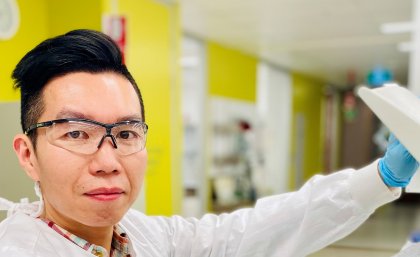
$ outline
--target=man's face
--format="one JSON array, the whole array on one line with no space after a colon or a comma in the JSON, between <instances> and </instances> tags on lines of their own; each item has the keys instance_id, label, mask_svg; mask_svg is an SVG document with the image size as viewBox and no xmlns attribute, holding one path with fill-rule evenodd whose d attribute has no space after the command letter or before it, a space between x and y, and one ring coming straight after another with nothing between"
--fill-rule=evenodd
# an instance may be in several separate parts
<instances>
[{"instance_id":1,"label":"man's face","mask_svg":"<svg viewBox=\"0 0 420 257\"><path fill-rule=\"evenodd\" d=\"M117 223L136 199L142 184L146 167L147 157L146 149L130 155L119 155L113 146L109 137L105 139L101 147L94 153L89 155L76 153L51 144L47 140L45 133L46 128L38 128L38 135L36 153L31 157L33 164L33 171L31 177L40 182L45 204L46 217L65 227L71 227L78 223L93 227L103 227L112 225ZM127 79L120 75L113 73L101 73L93 74L81 72L76 72L54 79L47 84L43 93L43 98L45 110L38 122L67 118L85 118L104 123L114 123L130 117L142 119L139 101L133 87ZM103 192L115 192L113 196L107 195ZM95 195L99 192L105 195Z\"/></svg>"}]
</instances>

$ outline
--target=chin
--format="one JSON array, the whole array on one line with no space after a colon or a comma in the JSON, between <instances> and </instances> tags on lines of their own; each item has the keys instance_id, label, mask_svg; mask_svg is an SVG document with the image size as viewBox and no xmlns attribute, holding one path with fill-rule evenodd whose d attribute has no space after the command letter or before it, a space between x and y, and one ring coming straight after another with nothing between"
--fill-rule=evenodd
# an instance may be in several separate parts
<instances>
[{"instance_id":1,"label":"chin","mask_svg":"<svg viewBox=\"0 0 420 257\"><path fill-rule=\"evenodd\" d=\"M130 206L129 202L113 202L111 203L97 203L89 206L84 206L83 211L78 213L82 215L80 215L80 223L84 224L91 227L101 227L112 226L120 222L123 217L127 212Z\"/></svg>"},{"instance_id":2,"label":"chin","mask_svg":"<svg viewBox=\"0 0 420 257\"><path fill-rule=\"evenodd\" d=\"M116 216L100 217L96 217L86 222L85 223L84 221L85 225L92 227L106 227L113 226L120 222L121 218L122 220L123 215L119 215L121 216Z\"/></svg>"},{"instance_id":3,"label":"chin","mask_svg":"<svg viewBox=\"0 0 420 257\"><path fill-rule=\"evenodd\" d=\"M92 216L85 218L85 222L81 222L88 226L95 227L103 227L112 226L120 222L126 212L116 211L118 212L112 211L104 211L102 212L92 213Z\"/></svg>"}]
</instances>

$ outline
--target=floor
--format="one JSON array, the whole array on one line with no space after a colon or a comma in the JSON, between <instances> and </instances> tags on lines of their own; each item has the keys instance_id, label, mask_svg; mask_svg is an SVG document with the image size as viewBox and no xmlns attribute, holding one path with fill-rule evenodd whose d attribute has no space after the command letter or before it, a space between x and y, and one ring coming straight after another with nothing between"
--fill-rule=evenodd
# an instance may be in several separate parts
<instances>
[{"instance_id":1,"label":"floor","mask_svg":"<svg viewBox=\"0 0 420 257\"><path fill-rule=\"evenodd\" d=\"M390 257L397 253L405 243L411 233L417 229L420 230L420 205L416 204L404 204L398 203L396 204L390 204L379 209L357 230L350 235L343 239L316 253L308 256L313 257L353 257L357 256L370 257Z\"/></svg>"}]
</instances>

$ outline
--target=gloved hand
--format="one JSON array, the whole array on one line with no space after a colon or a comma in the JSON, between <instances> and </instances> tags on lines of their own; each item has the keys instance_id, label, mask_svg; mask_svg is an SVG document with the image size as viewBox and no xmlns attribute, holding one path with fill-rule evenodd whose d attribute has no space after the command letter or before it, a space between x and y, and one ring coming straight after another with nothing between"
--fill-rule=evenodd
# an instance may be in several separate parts
<instances>
[{"instance_id":1,"label":"gloved hand","mask_svg":"<svg viewBox=\"0 0 420 257\"><path fill-rule=\"evenodd\" d=\"M378 168L381 176L385 184L391 187L403 187L407 186L420 164L417 161L399 141L392 133L389 138L388 143L387 149L384 157L379 160Z\"/></svg>"}]
</instances>

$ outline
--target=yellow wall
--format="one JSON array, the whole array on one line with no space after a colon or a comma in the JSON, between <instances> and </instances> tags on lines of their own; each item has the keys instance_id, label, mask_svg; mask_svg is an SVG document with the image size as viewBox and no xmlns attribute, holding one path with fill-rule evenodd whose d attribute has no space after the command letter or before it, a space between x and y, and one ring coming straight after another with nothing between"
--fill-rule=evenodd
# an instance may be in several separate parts
<instances>
[{"instance_id":1,"label":"yellow wall","mask_svg":"<svg viewBox=\"0 0 420 257\"><path fill-rule=\"evenodd\" d=\"M70 30L80 28L87 28L101 30L101 18L102 6L100 0L93 0L89 1L79 0L40 0L34 1L18 0L18 4L21 18L19 30L15 36L9 40L4 41L0 40L0 52L1 56L0 69L0 101L19 101L19 92L12 89L12 85L11 74L16 64L26 53L43 40L49 37L64 33Z\"/></svg>"},{"instance_id":2,"label":"yellow wall","mask_svg":"<svg viewBox=\"0 0 420 257\"><path fill-rule=\"evenodd\" d=\"M249 55L244 54L236 50L227 48L213 42L209 42L207 46L208 72L209 94L212 95L227 97L254 102L256 101L256 75L257 59Z\"/></svg>"},{"instance_id":3,"label":"yellow wall","mask_svg":"<svg viewBox=\"0 0 420 257\"><path fill-rule=\"evenodd\" d=\"M323 119L322 110L324 98L323 96L324 88L324 83L298 73L292 73L293 96L291 130L291 156L290 185L290 189L294 190L297 185L295 185L296 171L297 173L296 164L297 146L298 128L296 122L298 116L302 117L303 123L303 146L304 150L303 155L303 164L302 168L303 172L303 179L306 180L315 174L323 171Z\"/></svg>"},{"instance_id":4,"label":"yellow wall","mask_svg":"<svg viewBox=\"0 0 420 257\"><path fill-rule=\"evenodd\" d=\"M101 30L102 4L102 0L58 0L47 0L49 35L50 37L60 35L74 29L88 29Z\"/></svg>"},{"instance_id":5,"label":"yellow wall","mask_svg":"<svg viewBox=\"0 0 420 257\"><path fill-rule=\"evenodd\" d=\"M44 0L31 1L23 0L19 0L18 3L21 17L19 30L15 36L9 40L0 40L0 101L18 101L20 96L19 91L12 90L12 85L11 74L18 61L31 49L42 40L48 36L48 23L46 6L48 1Z\"/></svg>"}]
</instances>

